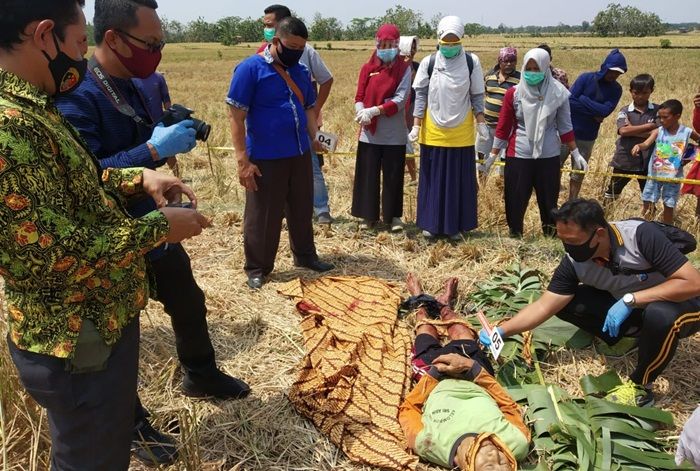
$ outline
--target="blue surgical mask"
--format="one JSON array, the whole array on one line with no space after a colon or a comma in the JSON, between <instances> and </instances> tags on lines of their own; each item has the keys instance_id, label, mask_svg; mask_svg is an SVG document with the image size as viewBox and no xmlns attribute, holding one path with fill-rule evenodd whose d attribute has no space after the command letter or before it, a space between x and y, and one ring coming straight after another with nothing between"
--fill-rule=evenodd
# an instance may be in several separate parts
<instances>
[{"instance_id":1,"label":"blue surgical mask","mask_svg":"<svg viewBox=\"0 0 700 471\"><path fill-rule=\"evenodd\" d=\"M276 30L275 28L265 27L263 31L264 35L264 38L266 42L271 43L274 36L275 36Z\"/></svg>"},{"instance_id":2,"label":"blue surgical mask","mask_svg":"<svg viewBox=\"0 0 700 471\"><path fill-rule=\"evenodd\" d=\"M545 76L545 72L539 71L525 71L523 76L527 84L531 86L536 86L543 82Z\"/></svg>"},{"instance_id":3,"label":"blue surgical mask","mask_svg":"<svg viewBox=\"0 0 700 471\"><path fill-rule=\"evenodd\" d=\"M391 62L395 59L398 54L398 48L390 48L388 49L377 49L377 56L382 62L386 63Z\"/></svg>"}]
</instances>

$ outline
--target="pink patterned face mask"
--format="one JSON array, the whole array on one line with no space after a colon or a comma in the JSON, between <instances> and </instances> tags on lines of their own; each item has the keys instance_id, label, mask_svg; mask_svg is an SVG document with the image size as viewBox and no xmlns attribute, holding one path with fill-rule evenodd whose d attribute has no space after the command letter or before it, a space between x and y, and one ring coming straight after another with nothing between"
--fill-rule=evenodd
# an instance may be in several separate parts
<instances>
[{"instance_id":1,"label":"pink patterned face mask","mask_svg":"<svg viewBox=\"0 0 700 471\"><path fill-rule=\"evenodd\" d=\"M123 32L117 31L121 38L129 48L131 52L131 57L126 57L120 54L117 50L112 48L112 50L120 61L129 72L137 78L144 79L153 74L156 70L162 58L161 50L164 46L163 42L153 45L147 42ZM131 43L128 38L145 44L149 48L145 49L139 48Z\"/></svg>"}]
</instances>

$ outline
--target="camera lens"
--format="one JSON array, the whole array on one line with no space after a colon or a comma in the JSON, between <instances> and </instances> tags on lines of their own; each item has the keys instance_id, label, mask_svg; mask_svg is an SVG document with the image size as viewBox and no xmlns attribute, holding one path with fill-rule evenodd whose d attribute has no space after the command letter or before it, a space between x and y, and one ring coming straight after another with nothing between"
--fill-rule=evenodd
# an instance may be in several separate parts
<instances>
[{"instance_id":1,"label":"camera lens","mask_svg":"<svg viewBox=\"0 0 700 471\"><path fill-rule=\"evenodd\" d=\"M204 142L208 140L209 135L211 131L211 126L205 122L200 120L194 120L194 122L196 133L196 139Z\"/></svg>"}]
</instances>

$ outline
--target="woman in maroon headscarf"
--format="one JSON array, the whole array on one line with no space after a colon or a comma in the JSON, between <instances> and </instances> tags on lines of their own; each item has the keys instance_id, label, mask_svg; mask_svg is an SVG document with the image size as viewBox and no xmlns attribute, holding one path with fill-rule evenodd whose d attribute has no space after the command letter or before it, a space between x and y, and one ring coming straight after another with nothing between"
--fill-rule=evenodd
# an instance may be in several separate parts
<instances>
[{"instance_id":1,"label":"woman in maroon headscarf","mask_svg":"<svg viewBox=\"0 0 700 471\"><path fill-rule=\"evenodd\" d=\"M360 72L355 100L356 120L361 126L358 144L351 214L361 219L360 228L367 229L374 226L380 218L380 178L384 177L381 195L383 221L394 231L402 231L404 169L407 138L404 111L410 97L411 83L410 63L403 61L399 56L399 30L395 25L385 24L380 27L376 36L376 49Z\"/></svg>"}]
</instances>

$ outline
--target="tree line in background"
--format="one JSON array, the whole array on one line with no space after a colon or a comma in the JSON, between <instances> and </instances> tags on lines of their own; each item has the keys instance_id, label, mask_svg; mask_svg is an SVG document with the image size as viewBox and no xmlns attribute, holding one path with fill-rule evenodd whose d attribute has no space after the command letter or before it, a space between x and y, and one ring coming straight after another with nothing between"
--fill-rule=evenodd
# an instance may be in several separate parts
<instances>
[{"instance_id":1,"label":"tree line in background","mask_svg":"<svg viewBox=\"0 0 700 471\"><path fill-rule=\"evenodd\" d=\"M656 36L672 30L683 32L700 29L700 23L663 24L657 14L642 11L635 7L612 3L605 9L597 13L592 22L584 21L579 25L568 25L561 23L555 26L528 26L510 27L502 23L496 27L484 26L478 23L469 23L465 25L465 34L470 37L486 34L507 34L537 36L564 35L580 34L605 37L618 36ZM335 17L324 17L318 12L307 24L311 41L365 40L373 38L379 26L384 23L396 23L403 35L414 35L424 38L434 37L438 22L444 15L439 13L426 20L422 13L399 5L388 9L382 17L353 18L349 23L345 24ZM175 20L161 19L167 42L217 42L227 46L242 42L257 42L263 40L261 18L243 18L236 16L229 16L212 23L206 21L201 17L186 24Z\"/></svg>"}]
</instances>

